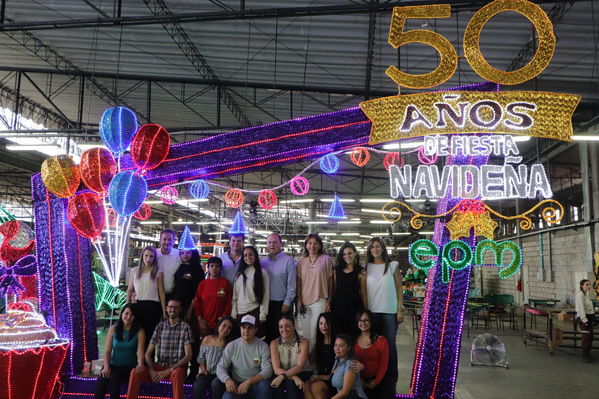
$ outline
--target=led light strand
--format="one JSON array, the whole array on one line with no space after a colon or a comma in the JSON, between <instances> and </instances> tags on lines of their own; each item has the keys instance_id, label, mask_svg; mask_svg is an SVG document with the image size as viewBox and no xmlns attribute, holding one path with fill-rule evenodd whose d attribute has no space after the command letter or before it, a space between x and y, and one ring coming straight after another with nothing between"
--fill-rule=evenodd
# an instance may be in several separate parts
<instances>
[{"instance_id":1,"label":"led light strand","mask_svg":"<svg viewBox=\"0 0 599 399\"><path fill-rule=\"evenodd\" d=\"M83 289L82 276L83 268L81 262L81 252L80 237L76 235L77 249L77 259L78 265L77 272L79 279L79 300L81 316L82 324L83 353L84 357L83 358L86 363L88 360L86 337L86 319L84 311Z\"/></svg>"}]
</instances>

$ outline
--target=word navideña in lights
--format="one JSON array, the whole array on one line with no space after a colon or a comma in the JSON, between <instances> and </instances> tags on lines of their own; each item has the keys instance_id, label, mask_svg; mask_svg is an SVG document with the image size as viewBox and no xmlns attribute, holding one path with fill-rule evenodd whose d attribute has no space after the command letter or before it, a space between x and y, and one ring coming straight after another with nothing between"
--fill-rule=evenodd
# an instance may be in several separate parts
<instances>
[{"instance_id":1,"label":"word navide\u00f1a in lights","mask_svg":"<svg viewBox=\"0 0 599 399\"><path fill-rule=\"evenodd\" d=\"M512 165L507 161L520 162L519 151L512 137L508 135L485 136L487 137L452 136L450 141L445 137L431 136L425 138L424 151L426 155L468 155L504 155L506 163L502 165L445 165L440 172L438 165L419 165L414 175L412 165L404 165L402 169L392 164L389 169L390 183L390 194L392 198L415 198L419 197L434 198L442 198L449 194L455 198L471 199L478 198L483 200L513 198L548 198L552 197L552 191L543 164L533 164L530 168L526 165Z\"/></svg>"}]
</instances>

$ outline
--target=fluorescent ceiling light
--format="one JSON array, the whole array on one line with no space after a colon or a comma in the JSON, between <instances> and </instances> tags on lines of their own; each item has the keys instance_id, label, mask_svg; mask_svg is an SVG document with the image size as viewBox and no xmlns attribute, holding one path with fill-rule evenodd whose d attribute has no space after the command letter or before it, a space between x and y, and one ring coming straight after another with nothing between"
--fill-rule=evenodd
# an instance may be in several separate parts
<instances>
[{"instance_id":1,"label":"fluorescent ceiling light","mask_svg":"<svg viewBox=\"0 0 599 399\"><path fill-rule=\"evenodd\" d=\"M194 224L193 222L181 221L175 221L170 224L177 225L190 225Z\"/></svg>"},{"instance_id":2,"label":"fluorescent ceiling light","mask_svg":"<svg viewBox=\"0 0 599 399\"><path fill-rule=\"evenodd\" d=\"M307 221L304 223L309 224L315 224L313 225L320 224L327 224L330 222L324 221Z\"/></svg>"},{"instance_id":3,"label":"fluorescent ceiling light","mask_svg":"<svg viewBox=\"0 0 599 399\"><path fill-rule=\"evenodd\" d=\"M345 240L331 240L332 243L344 243L347 241Z\"/></svg>"},{"instance_id":4,"label":"fluorescent ceiling light","mask_svg":"<svg viewBox=\"0 0 599 399\"><path fill-rule=\"evenodd\" d=\"M255 233L260 234L270 235L272 232L273 231L259 230L255 230Z\"/></svg>"},{"instance_id":5,"label":"fluorescent ceiling light","mask_svg":"<svg viewBox=\"0 0 599 399\"><path fill-rule=\"evenodd\" d=\"M203 233L197 232L190 232L191 235L198 235L198 236L202 234Z\"/></svg>"},{"instance_id":6,"label":"fluorescent ceiling light","mask_svg":"<svg viewBox=\"0 0 599 399\"><path fill-rule=\"evenodd\" d=\"M210 201L209 200L208 198L205 198L201 199L183 199L175 201L179 204L188 203L206 202Z\"/></svg>"},{"instance_id":7,"label":"fluorescent ceiling light","mask_svg":"<svg viewBox=\"0 0 599 399\"><path fill-rule=\"evenodd\" d=\"M93 144L95 143L87 143L83 144L81 143L77 143L77 147L84 151L90 149L94 148L98 148L109 149L103 144L99 143Z\"/></svg>"},{"instance_id":8,"label":"fluorescent ceiling light","mask_svg":"<svg viewBox=\"0 0 599 399\"><path fill-rule=\"evenodd\" d=\"M374 232L376 233L371 233L371 236L374 237L386 236L389 235L389 232Z\"/></svg>"},{"instance_id":9,"label":"fluorescent ceiling light","mask_svg":"<svg viewBox=\"0 0 599 399\"><path fill-rule=\"evenodd\" d=\"M401 143L391 143L383 145L383 149L386 150L391 150L408 149L416 148L420 147L425 143L422 141L415 141L411 142L404 142L400 144Z\"/></svg>"},{"instance_id":10,"label":"fluorescent ceiling light","mask_svg":"<svg viewBox=\"0 0 599 399\"><path fill-rule=\"evenodd\" d=\"M162 224L162 221L152 220L147 220L143 221L140 221L140 224L145 225L155 225Z\"/></svg>"},{"instance_id":11,"label":"fluorescent ceiling light","mask_svg":"<svg viewBox=\"0 0 599 399\"><path fill-rule=\"evenodd\" d=\"M373 199L360 199L359 201L363 203L386 203L390 201L392 201L392 199L377 199L371 198Z\"/></svg>"},{"instance_id":12,"label":"fluorescent ceiling light","mask_svg":"<svg viewBox=\"0 0 599 399\"><path fill-rule=\"evenodd\" d=\"M309 203L314 201L314 199L295 199L293 200L284 200L279 202L282 204L288 204L305 203Z\"/></svg>"},{"instance_id":13,"label":"fluorescent ceiling light","mask_svg":"<svg viewBox=\"0 0 599 399\"><path fill-rule=\"evenodd\" d=\"M215 224L215 222L210 222L204 221L202 222L196 222L197 225L208 225Z\"/></svg>"},{"instance_id":14,"label":"fluorescent ceiling light","mask_svg":"<svg viewBox=\"0 0 599 399\"><path fill-rule=\"evenodd\" d=\"M370 223L373 224L391 224L394 223L386 220L385 220L370 220Z\"/></svg>"},{"instance_id":15,"label":"fluorescent ceiling light","mask_svg":"<svg viewBox=\"0 0 599 399\"><path fill-rule=\"evenodd\" d=\"M368 213L382 214L382 210L380 209L376 209L363 208L362 207L361 212ZM396 211L388 211L387 213L391 215L397 216L401 215L401 213Z\"/></svg>"},{"instance_id":16,"label":"fluorescent ceiling light","mask_svg":"<svg viewBox=\"0 0 599 399\"><path fill-rule=\"evenodd\" d=\"M361 221L359 220L346 220L344 221L340 221L337 223L342 224L349 224L354 225L361 224Z\"/></svg>"},{"instance_id":17,"label":"fluorescent ceiling light","mask_svg":"<svg viewBox=\"0 0 599 399\"><path fill-rule=\"evenodd\" d=\"M32 144L30 145L7 145L5 146L6 150L13 151L39 151L43 149L46 150L60 150L60 146L53 144Z\"/></svg>"},{"instance_id":18,"label":"fluorescent ceiling light","mask_svg":"<svg viewBox=\"0 0 599 399\"><path fill-rule=\"evenodd\" d=\"M318 234L321 236L337 236L337 233L331 232L323 232Z\"/></svg>"},{"instance_id":19,"label":"fluorescent ceiling light","mask_svg":"<svg viewBox=\"0 0 599 399\"><path fill-rule=\"evenodd\" d=\"M345 232L340 234L342 235L340 236L357 236L361 235L357 232Z\"/></svg>"},{"instance_id":20,"label":"fluorescent ceiling light","mask_svg":"<svg viewBox=\"0 0 599 399\"><path fill-rule=\"evenodd\" d=\"M145 200L144 203L147 204L162 204L164 203L160 200Z\"/></svg>"},{"instance_id":21,"label":"fluorescent ceiling light","mask_svg":"<svg viewBox=\"0 0 599 399\"><path fill-rule=\"evenodd\" d=\"M198 212L211 217L215 217L216 215L216 213L212 211L204 209L199 209Z\"/></svg>"},{"instance_id":22,"label":"fluorescent ceiling light","mask_svg":"<svg viewBox=\"0 0 599 399\"><path fill-rule=\"evenodd\" d=\"M343 199L339 198L340 202L353 202L356 200L352 199ZM325 202L329 203L333 202L334 199L326 199L324 198L319 200L322 202Z\"/></svg>"},{"instance_id":23,"label":"fluorescent ceiling light","mask_svg":"<svg viewBox=\"0 0 599 399\"><path fill-rule=\"evenodd\" d=\"M353 240L348 242L351 242L349 243L358 244L364 244L364 243L363 241L359 241Z\"/></svg>"},{"instance_id":24,"label":"fluorescent ceiling light","mask_svg":"<svg viewBox=\"0 0 599 399\"><path fill-rule=\"evenodd\" d=\"M599 136L591 135L575 135L571 138L575 141L599 141Z\"/></svg>"},{"instance_id":25,"label":"fluorescent ceiling light","mask_svg":"<svg viewBox=\"0 0 599 399\"><path fill-rule=\"evenodd\" d=\"M408 247L394 247L394 249L399 250L407 250L410 248Z\"/></svg>"},{"instance_id":26,"label":"fluorescent ceiling light","mask_svg":"<svg viewBox=\"0 0 599 399\"><path fill-rule=\"evenodd\" d=\"M209 232L205 234L212 235L217 235L226 234L223 232Z\"/></svg>"}]
</instances>

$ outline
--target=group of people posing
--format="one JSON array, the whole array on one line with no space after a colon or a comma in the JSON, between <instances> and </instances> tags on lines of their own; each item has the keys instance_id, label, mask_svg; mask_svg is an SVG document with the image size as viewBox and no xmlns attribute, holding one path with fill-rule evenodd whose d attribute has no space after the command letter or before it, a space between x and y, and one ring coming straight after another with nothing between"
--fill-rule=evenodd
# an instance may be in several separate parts
<instances>
[{"instance_id":1,"label":"group of people posing","mask_svg":"<svg viewBox=\"0 0 599 399\"><path fill-rule=\"evenodd\" d=\"M268 256L260 259L256 247L244 245L244 235L230 235L228 252L208 260L206 273L202 268L197 250L174 250L175 231L165 229L160 236L160 248L147 247L142 252L139 266L131 269L127 294L129 303L122 309L119 320L108 332L101 375L97 380L96 399L103 398L108 391L113 399L119 397L120 385L128 380L127 398L137 398L141 382L172 381L174 399L183 399L183 384L186 378L194 380L194 398L307 398L358 398L365 399L393 397L398 376L396 341L397 326L403 321L403 300L400 271L397 262L391 261L382 239L374 238L368 243L366 264L362 266L355 246L346 242L339 250L336 262L324 252L323 243L318 234L310 234L305 238L303 256L296 262L282 251L282 238L274 233L267 237Z\"/></svg>"}]
</instances>

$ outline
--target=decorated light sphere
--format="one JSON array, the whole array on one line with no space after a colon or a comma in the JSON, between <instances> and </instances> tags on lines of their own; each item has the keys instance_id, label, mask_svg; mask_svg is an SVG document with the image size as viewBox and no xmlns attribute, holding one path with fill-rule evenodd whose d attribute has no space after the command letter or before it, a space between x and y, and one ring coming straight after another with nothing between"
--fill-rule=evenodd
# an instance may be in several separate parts
<instances>
[{"instance_id":1,"label":"decorated light sphere","mask_svg":"<svg viewBox=\"0 0 599 399\"><path fill-rule=\"evenodd\" d=\"M424 147L420 147L418 151L418 159L420 163L427 165L431 165L437 162L438 158L438 156L436 153L431 155L427 155L424 151Z\"/></svg>"},{"instance_id":2,"label":"decorated light sphere","mask_svg":"<svg viewBox=\"0 0 599 399\"><path fill-rule=\"evenodd\" d=\"M340 163L339 159L336 155L332 154L329 154L320 159L320 166L321 170L327 174L333 174L337 172L339 168Z\"/></svg>"},{"instance_id":3,"label":"decorated light sphere","mask_svg":"<svg viewBox=\"0 0 599 399\"><path fill-rule=\"evenodd\" d=\"M147 220L151 216L152 212L151 206L145 203L141 205L141 206L133 215L136 219L141 220Z\"/></svg>"},{"instance_id":4,"label":"decorated light sphere","mask_svg":"<svg viewBox=\"0 0 599 399\"><path fill-rule=\"evenodd\" d=\"M210 193L210 190L208 184L203 180L198 180L193 183L190 186L188 190L190 195L196 199L204 199L208 197Z\"/></svg>"},{"instance_id":5,"label":"decorated light sphere","mask_svg":"<svg viewBox=\"0 0 599 399\"><path fill-rule=\"evenodd\" d=\"M384 158L383 163L386 170L388 171L390 166L392 165L396 165L400 167L404 166L404 162L403 160L398 152L392 152L387 154Z\"/></svg>"},{"instance_id":6,"label":"decorated light sphere","mask_svg":"<svg viewBox=\"0 0 599 399\"><path fill-rule=\"evenodd\" d=\"M150 170L155 168L162 163L169 153L170 136L164 127L156 124L147 124L141 126L133 138L131 146L131 157L135 165L138 170Z\"/></svg>"},{"instance_id":7,"label":"decorated light sphere","mask_svg":"<svg viewBox=\"0 0 599 399\"><path fill-rule=\"evenodd\" d=\"M79 187L81 179L79 166L75 164L74 160L69 155L58 155L47 158L43 162L41 168L41 176L45 186L50 192L60 198L67 198L73 196Z\"/></svg>"},{"instance_id":8,"label":"decorated light sphere","mask_svg":"<svg viewBox=\"0 0 599 399\"><path fill-rule=\"evenodd\" d=\"M70 199L68 203L67 213L69 222L78 233L82 236L89 239L93 239L100 236L106 224L106 215L102 199L96 193L86 192L78 195Z\"/></svg>"},{"instance_id":9,"label":"decorated light sphere","mask_svg":"<svg viewBox=\"0 0 599 399\"><path fill-rule=\"evenodd\" d=\"M258 199L258 204L264 209L268 210L273 208L277 203L277 197L275 193L271 190L266 189L268 190L263 190L259 192Z\"/></svg>"},{"instance_id":10,"label":"decorated light sphere","mask_svg":"<svg viewBox=\"0 0 599 399\"><path fill-rule=\"evenodd\" d=\"M32 251L35 245L34 234L30 227L22 221L13 220L0 224L0 260L8 264L11 264L15 262Z\"/></svg>"},{"instance_id":11,"label":"decorated light sphere","mask_svg":"<svg viewBox=\"0 0 599 399\"><path fill-rule=\"evenodd\" d=\"M112 179L117 172L117 164L112 154L109 150L102 148L93 148L85 151L82 155L80 165L81 178L86 186L91 190L103 196L106 194Z\"/></svg>"},{"instance_id":12,"label":"decorated light sphere","mask_svg":"<svg viewBox=\"0 0 599 399\"><path fill-rule=\"evenodd\" d=\"M178 191L175 187L171 186L164 186L158 191L158 195L161 200L164 204L171 205L175 204L179 196Z\"/></svg>"},{"instance_id":13,"label":"decorated light sphere","mask_svg":"<svg viewBox=\"0 0 599 399\"><path fill-rule=\"evenodd\" d=\"M124 217L130 215L139 209L147 195L147 183L143 177L131 171L123 171L116 174L110 185L109 192L109 200L112 207L120 216Z\"/></svg>"},{"instance_id":14,"label":"decorated light sphere","mask_svg":"<svg viewBox=\"0 0 599 399\"><path fill-rule=\"evenodd\" d=\"M103 141L110 150L119 156L123 154L128 149L137 130L137 119L135 113L128 109L123 107L114 107L105 110L100 121L99 131Z\"/></svg>"},{"instance_id":15,"label":"decorated light sphere","mask_svg":"<svg viewBox=\"0 0 599 399\"><path fill-rule=\"evenodd\" d=\"M363 167L369 162L370 158L370 153L368 149L363 147L358 147L353 150L350 157L352 162L357 166L362 167Z\"/></svg>"},{"instance_id":16,"label":"decorated light sphere","mask_svg":"<svg viewBox=\"0 0 599 399\"><path fill-rule=\"evenodd\" d=\"M229 190L228 190L225 195L225 201L226 205L232 208L238 208L243 204L244 200L244 196L241 190L234 188Z\"/></svg>"},{"instance_id":17,"label":"decorated light sphere","mask_svg":"<svg viewBox=\"0 0 599 399\"><path fill-rule=\"evenodd\" d=\"M290 188L291 192L295 195L302 196L307 194L309 190L310 186L309 182L305 177L301 176L296 176L291 180L290 184Z\"/></svg>"}]
</instances>

